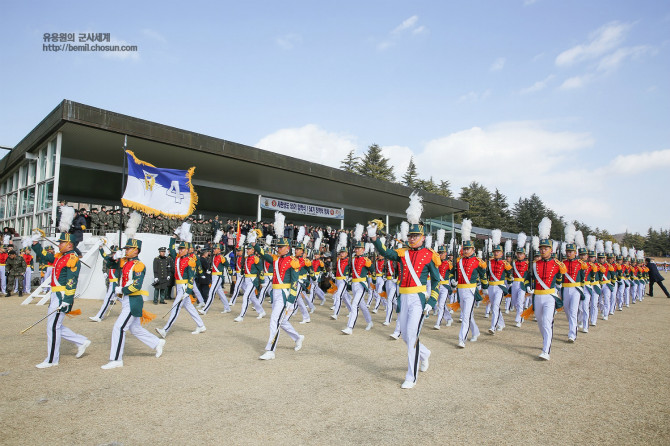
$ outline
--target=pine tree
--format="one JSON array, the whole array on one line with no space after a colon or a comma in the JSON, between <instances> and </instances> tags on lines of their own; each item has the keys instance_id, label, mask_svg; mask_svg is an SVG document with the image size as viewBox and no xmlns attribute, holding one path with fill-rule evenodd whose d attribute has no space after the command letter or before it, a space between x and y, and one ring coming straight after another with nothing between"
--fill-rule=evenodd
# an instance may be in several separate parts
<instances>
[{"instance_id":1,"label":"pine tree","mask_svg":"<svg viewBox=\"0 0 670 446\"><path fill-rule=\"evenodd\" d=\"M377 144L373 144L368 147L368 151L364 155L359 164L357 173L368 177L391 182L395 182L395 176L393 172L393 168L390 164L390 160L383 156L381 148Z\"/></svg>"},{"instance_id":2,"label":"pine tree","mask_svg":"<svg viewBox=\"0 0 670 446\"><path fill-rule=\"evenodd\" d=\"M468 218L472 220L473 226L488 228L490 227L490 216L492 205L491 198L491 194L486 187L476 182L472 182L467 186L462 188L459 199L469 203L469 210L462 213L458 214L459 224L463 218Z\"/></svg>"},{"instance_id":3,"label":"pine tree","mask_svg":"<svg viewBox=\"0 0 670 446\"><path fill-rule=\"evenodd\" d=\"M539 223L546 213L546 208L540 197L533 193L529 198L520 198L518 202L513 206L512 212L514 231L519 232L523 231L528 235L537 235Z\"/></svg>"},{"instance_id":4,"label":"pine tree","mask_svg":"<svg viewBox=\"0 0 670 446\"><path fill-rule=\"evenodd\" d=\"M441 180L439 186L438 185L439 192L436 192L440 195L444 195L443 196L452 198L454 196L453 195L450 189L450 182L447 180Z\"/></svg>"},{"instance_id":5,"label":"pine tree","mask_svg":"<svg viewBox=\"0 0 670 446\"><path fill-rule=\"evenodd\" d=\"M490 223L490 228L498 228L504 231L510 231L512 218L507 201L507 197L496 188L495 192L492 193L491 206L491 213L489 217Z\"/></svg>"},{"instance_id":6,"label":"pine tree","mask_svg":"<svg viewBox=\"0 0 670 446\"><path fill-rule=\"evenodd\" d=\"M411 158L406 172L402 178L403 184L411 188L415 188L417 180L418 175L417 173L417 169L412 156Z\"/></svg>"},{"instance_id":7,"label":"pine tree","mask_svg":"<svg viewBox=\"0 0 670 446\"><path fill-rule=\"evenodd\" d=\"M356 152L352 149L342 161L341 160L340 169L341 169L351 173L359 173L360 158L353 155Z\"/></svg>"}]
</instances>

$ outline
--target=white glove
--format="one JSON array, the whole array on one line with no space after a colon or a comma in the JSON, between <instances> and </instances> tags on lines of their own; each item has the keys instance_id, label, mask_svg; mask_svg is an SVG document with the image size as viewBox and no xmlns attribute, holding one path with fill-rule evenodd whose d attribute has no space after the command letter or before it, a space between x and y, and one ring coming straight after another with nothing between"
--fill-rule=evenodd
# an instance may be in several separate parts
<instances>
[{"instance_id":1,"label":"white glove","mask_svg":"<svg viewBox=\"0 0 670 446\"><path fill-rule=\"evenodd\" d=\"M41 238L41 234L38 232L36 231L31 235L30 240L31 244L33 244L35 243Z\"/></svg>"},{"instance_id":2,"label":"white glove","mask_svg":"<svg viewBox=\"0 0 670 446\"><path fill-rule=\"evenodd\" d=\"M102 247L104 244L103 240L102 239L98 239L97 245L98 247Z\"/></svg>"},{"instance_id":3,"label":"white glove","mask_svg":"<svg viewBox=\"0 0 670 446\"><path fill-rule=\"evenodd\" d=\"M123 294L122 289L122 287L118 286L115 289L115 294L120 296L121 295Z\"/></svg>"},{"instance_id":4,"label":"white glove","mask_svg":"<svg viewBox=\"0 0 670 446\"><path fill-rule=\"evenodd\" d=\"M59 309L67 308L70 304L66 303L68 302L63 301L59 307Z\"/></svg>"},{"instance_id":5,"label":"white glove","mask_svg":"<svg viewBox=\"0 0 670 446\"><path fill-rule=\"evenodd\" d=\"M120 259L124 257L124 252L121 250L119 250L114 254L113 259L116 260Z\"/></svg>"},{"instance_id":6,"label":"white glove","mask_svg":"<svg viewBox=\"0 0 670 446\"><path fill-rule=\"evenodd\" d=\"M430 304L426 304L424 308L424 314L428 315L433 308Z\"/></svg>"},{"instance_id":7,"label":"white glove","mask_svg":"<svg viewBox=\"0 0 670 446\"><path fill-rule=\"evenodd\" d=\"M451 284L452 288L456 288L458 284L456 280L452 278L450 281L450 286Z\"/></svg>"},{"instance_id":8,"label":"white glove","mask_svg":"<svg viewBox=\"0 0 670 446\"><path fill-rule=\"evenodd\" d=\"M532 292L530 287L528 285L526 288L526 292L527 294L531 294L531 292Z\"/></svg>"},{"instance_id":9,"label":"white glove","mask_svg":"<svg viewBox=\"0 0 670 446\"><path fill-rule=\"evenodd\" d=\"M367 226L367 233L368 237L376 237L377 225L375 224L371 224Z\"/></svg>"}]
</instances>

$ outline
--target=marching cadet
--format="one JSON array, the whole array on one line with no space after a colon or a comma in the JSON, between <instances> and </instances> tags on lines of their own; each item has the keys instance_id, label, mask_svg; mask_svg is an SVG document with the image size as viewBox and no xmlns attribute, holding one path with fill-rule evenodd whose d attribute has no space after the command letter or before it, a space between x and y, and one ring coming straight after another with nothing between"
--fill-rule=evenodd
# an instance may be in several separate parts
<instances>
[{"instance_id":1,"label":"marching cadet","mask_svg":"<svg viewBox=\"0 0 670 446\"><path fill-rule=\"evenodd\" d=\"M298 243L295 247L295 255L300 265L298 272L298 291L296 301L299 309L300 309L303 319L299 324L311 323L310 313L314 311L315 307L307 298L305 291L307 288L307 283L309 274L309 270L311 266L311 261L305 257L305 243ZM307 306L309 306L309 312L307 307Z\"/></svg>"},{"instance_id":2,"label":"marching cadet","mask_svg":"<svg viewBox=\"0 0 670 446\"><path fill-rule=\"evenodd\" d=\"M377 313L379 307L382 301L381 293L384 290L385 276L384 272L385 260L380 254L377 254L374 264L375 287L374 291L375 303L373 308L372 313Z\"/></svg>"},{"instance_id":3,"label":"marching cadet","mask_svg":"<svg viewBox=\"0 0 670 446\"><path fill-rule=\"evenodd\" d=\"M1 292L6 295L7 291L7 285L6 266L6 262L8 257L7 250L7 246L3 245L0 248L0 282Z\"/></svg>"},{"instance_id":4,"label":"marching cadet","mask_svg":"<svg viewBox=\"0 0 670 446\"><path fill-rule=\"evenodd\" d=\"M426 372L429 367L430 350L420 342L419 337L424 319L437 303L439 276L438 268L441 263L436 253L423 245L425 239L424 226L419 222L422 208L421 197L414 193L410 196L410 205L407 211L407 219L409 223L408 240L408 247L395 250L386 248L376 236L377 224L372 224L367 228L368 234L378 252L388 259L400 262L403 273L400 285L398 302L399 310L400 330L407 347L408 368L401 389L412 389L416 384L418 371ZM430 298L426 298L426 285L430 275L431 293Z\"/></svg>"},{"instance_id":5,"label":"marching cadet","mask_svg":"<svg viewBox=\"0 0 670 446\"><path fill-rule=\"evenodd\" d=\"M385 280L386 302L386 311L385 320L382 325L386 326L390 325L393 313L397 307L397 273L398 271L397 262L390 260L386 260L385 264L386 282ZM399 327L397 327L398 336L393 337L396 339L399 337Z\"/></svg>"},{"instance_id":6,"label":"marching cadet","mask_svg":"<svg viewBox=\"0 0 670 446\"><path fill-rule=\"evenodd\" d=\"M581 260L576 258L577 251L576 245L571 241L570 237L567 233L575 225L570 224L566 227L566 239L568 242L566 246L566 254L567 258L564 262L566 270L563 274L561 293L565 312L569 325L568 338L568 342L575 342L577 336L578 314L579 305L581 301L585 300L585 296L582 290L583 289L585 273L589 268L587 264Z\"/></svg>"},{"instance_id":7,"label":"marching cadet","mask_svg":"<svg viewBox=\"0 0 670 446\"><path fill-rule=\"evenodd\" d=\"M323 291L319 286L321 279L322 274L325 268L325 264L321 259L321 257L318 251L318 247L315 246L316 253L314 254L314 258L312 262L312 266L310 272L310 277L309 300L313 305L315 293L321 301L320 305L324 305L326 300L325 295Z\"/></svg>"},{"instance_id":8,"label":"marching cadet","mask_svg":"<svg viewBox=\"0 0 670 446\"><path fill-rule=\"evenodd\" d=\"M515 317L516 327L521 327L523 320L521 316L524 309L524 303L526 295L526 288L524 283L529 281L529 264L526 258L525 245L527 237L525 233L519 232L517 239L516 259L512 263L512 286L511 284L512 307L516 309L516 315Z\"/></svg>"},{"instance_id":9,"label":"marching cadet","mask_svg":"<svg viewBox=\"0 0 670 446\"><path fill-rule=\"evenodd\" d=\"M32 290L32 284L31 286L33 270L35 265L33 256L30 253L30 248L26 247L22 255L26 263L26 267L24 285L24 290L30 294Z\"/></svg>"},{"instance_id":10,"label":"marching cadet","mask_svg":"<svg viewBox=\"0 0 670 446\"><path fill-rule=\"evenodd\" d=\"M438 269L440 275L439 288L439 296L437 306L438 311L436 323L433 328L439 331L443 318L445 321L446 326L451 326L453 322L450 312L447 308L447 299L451 292L450 280L452 279L451 271L453 267L452 262L447 259L447 247L441 244L438 248L438 253L440 257L441 263Z\"/></svg>"},{"instance_id":11,"label":"marching cadet","mask_svg":"<svg viewBox=\"0 0 670 446\"><path fill-rule=\"evenodd\" d=\"M262 306L265 299L267 295L271 296L273 272L273 264L265 260L262 260L263 264L263 281L261 285L258 297L261 305ZM267 240L266 245L268 250L272 249L271 248L271 236L267 236ZM230 270L231 274L232 276L232 270Z\"/></svg>"},{"instance_id":12,"label":"marching cadet","mask_svg":"<svg viewBox=\"0 0 670 446\"><path fill-rule=\"evenodd\" d=\"M138 258L142 245L140 240L129 238L124 247L126 256L119 261L121 282L114 292L119 296L122 306L122 310L113 327L109 362L100 368L109 369L123 367L123 355L125 343L125 332L128 331L154 351L157 358L162 355L165 339L160 339L142 327L142 323L152 320L155 316L143 310L143 296L149 293L141 289L146 271L144 264Z\"/></svg>"},{"instance_id":13,"label":"marching cadet","mask_svg":"<svg viewBox=\"0 0 670 446\"><path fill-rule=\"evenodd\" d=\"M351 310L348 319L347 327L342 330L345 335L351 335L358 317L359 307L363 314L367 325L365 330L370 330L373 325L372 318L363 298L367 288L366 284L368 275L371 270L372 263L365 255L365 244L359 239L354 246L354 251L355 255L352 261L350 269L352 280L352 290L353 296L351 304ZM361 234L363 228L361 224L356 226L360 226Z\"/></svg>"},{"instance_id":14,"label":"marching cadet","mask_svg":"<svg viewBox=\"0 0 670 446\"><path fill-rule=\"evenodd\" d=\"M594 275L593 268L593 264L589 261L588 250L581 246L578 251L580 260L583 264L583 268L582 272L583 276L583 286L582 288L583 298L580 302L579 322L579 326L582 330L583 333L588 333L590 306L593 291L592 284L592 279Z\"/></svg>"},{"instance_id":15,"label":"marching cadet","mask_svg":"<svg viewBox=\"0 0 670 446\"><path fill-rule=\"evenodd\" d=\"M335 272L335 277L337 290L333 296L334 302L333 308L334 312L331 316L332 319L337 320L343 300L350 313L352 309L351 304L351 298L347 290L349 273L350 267L346 243L339 246L339 250L338 257L336 261ZM340 235L344 235L345 241L346 242L346 234L342 233ZM342 241L342 237L340 237L340 241Z\"/></svg>"},{"instance_id":16,"label":"marching cadet","mask_svg":"<svg viewBox=\"0 0 670 446\"><path fill-rule=\"evenodd\" d=\"M207 331L203 322L191 301L191 295L193 294L195 274L196 262L194 257L189 256L188 252L190 243L181 241L178 246L178 250L175 248L176 242L175 238L171 238L169 247L171 256L175 259L175 285L177 288L176 301L172 308L168 321L163 328L156 328L156 330L162 338L166 337L183 306L196 323L197 327L191 334L197 334Z\"/></svg>"},{"instance_id":17,"label":"marching cadet","mask_svg":"<svg viewBox=\"0 0 670 446\"><path fill-rule=\"evenodd\" d=\"M112 246L108 255L103 248L104 241L100 238L99 243L99 251L103 259L104 265L107 269L108 288L101 307L97 314L88 318L92 321L99 322L104 318L107 311L115 298L114 290L118 286L119 268L119 259L123 256L121 251L116 252L116 246Z\"/></svg>"},{"instance_id":18,"label":"marching cadet","mask_svg":"<svg viewBox=\"0 0 670 446\"><path fill-rule=\"evenodd\" d=\"M256 231L250 231L251 237L249 243L254 247L255 251L263 260L273 263L272 293L271 297L272 309L270 320L270 328L269 339L265 349L265 353L258 358L262 360L275 360L275 352L278 341L280 327L284 330L295 343L294 351L299 351L302 347L305 336L299 334L289 322L290 318L296 311L296 300L298 288L298 272L301 263L296 258L289 255L290 249L289 241L284 236L284 215L276 211L274 227L276 239L277 255L266 254L260 245L256 243Z\"/></svg>"},{"instance_id":19,"label":"marching cadet","mask_svg":"<svg viewBox=\"0 0 670 446\"><path fill-rule=\"evenodd\" d=\"M493 237L493 258L488 261L488 274L486 287L491 305L491 325L488 331L491 335L495 335L496 331L502 331L505 326L504 319L501 308L502 299L504 295L509 293L504 281L512 279L512 267L508 262L503 259L503 250L500 244L500 230L494 230Z\"/></svg>"},{"instance_id":20,"label":"marching cadet","mask_svg":"<svg viewBox=\"0 0 670 446\"><path fill-rule=\"evenodd\" d=\"M13 289L18 291L18 296L22 298L24 287L24 277L27 267L24 258L16 253L13 249L8 252L8 258L6 261L6 271L8 283L7 284L7 291L6 296L9 297Z\"/></svg>"},{"instance_id":21,"label":"marching cadet","mask_svg":"<svg viewBox=\"0 0 670 446\"><path fill-rule=\"evenodd\" d=\"M470 331L472 332L470 342L476 342L480 333L479 329L474 318L474 309L475 301L480 301L482 299L477 291L478 283L485 290L488 286L485 269L487 264L475 256L474 243L470 240L472 223L469 219L464 219L461 226L462 244L462 251L463 255L457 260L455 265L456 273L455 272L456 280L451 284L457 287L458 300L460 304L462 324L459 334L458 347L465 348L465 342Z\"/></svg>"},{"instance_id":22,"label":"marching cadet","mask_svg":"<svg viewBox=\"0 0 670 446\"><path fill-rule=\"evenodd\" d=\"M243 283L243 253L242 240L240 240L235 250L234 271L233 282L234 280L234 287L232 291L230 302L231 306L235 304L237 298L241 290L241 286Z\"/></svg>"},{"instance_id":23,"label":"marching cadet","mask_svg":"<svg viewBox=\"0 0 670 446\"><path fill-rule=\"evenodd\" d=\"M224 269L230 270L230 265L227 260L227 259L222 253L223 245L219 243L213 244L213 255L211 264L212 276L212 283L209 292L208 299L204 307L204 308L197 310L202 315L207 314L216 296L218 295L224 306L224 310L222 313L232 312L228 301L222 288L223 282L223 275Z\"/></svg>"},{"instance_id":24,"label":"marching cadet","mask_svg":"<svg viewBox=\"0 0 670 446\"><path fill-rule=\"evenodd\" d=\"M48 310L47 327L47 358L35 367L40 368L47 368L58 365L59 361L60 346L61 338L71 342L78 346L76 358L80 358L91 343L85 336L75 333L63 325L64 314L71 313L81 265L78 257L74 251L74 246L69 233L64 232L59 235L58 246L60 251L57 255L47 254L45 260L54 262L53 270L50 281L51 289L51 296ZM35 240L32 247L38 258L42 258L43 247Z\"/></svg>"},{"instance_id":25,"label":"marching cadet","mask_svg":"<svg viewBox=\"0 0 670 446\"><path fill-rule=\"evenodd\" d=\"M612 287L611 289L610 266L607 262L604 250L604 242L600 239L597 243L597 255L599 267L599 272L597 277L600 285L600 306L602 313L602 320L608 320L609 314L610 302Z\"/></svg>"},{"instance_id":26,"label":"marching cadet","mask_svg":"<svg viewBox=\"0 0 670 446\"><path fill-rule=\"evenodd\" d=\"M242 322L248 309L249 301L253 302L254 308L258 314L257 319L263 318L266 314L256 296L255 292L259 285L259 280L258 276L262 272L262 268L260 264L261 260L258 256L254 255L254 247L249 244L246 248L246 256L244 259L244 272L240 289L243 294L243 298L242 302L240 315L233 320L236 322Z\"/></svg>"},{"instance_id":27,"label":"marching cadet","mask_svg":"<svg viewBox=\"0 0 670 446\"><path fill-rule=\"evenodd\" d=\"M552 242L549 238L551 226L551 220L545 216L539 225L539 245L540 259L532 263L532 270L531 281L533 285L533 302L531 307L535 313L539 329L543 338L542 351L538 358L549 361L553 332L553 326L555 310L563 305L556 291L556 285L561 283L562 276L566 271L565 265L552 257Z\"/></svg>"}]
</instances>

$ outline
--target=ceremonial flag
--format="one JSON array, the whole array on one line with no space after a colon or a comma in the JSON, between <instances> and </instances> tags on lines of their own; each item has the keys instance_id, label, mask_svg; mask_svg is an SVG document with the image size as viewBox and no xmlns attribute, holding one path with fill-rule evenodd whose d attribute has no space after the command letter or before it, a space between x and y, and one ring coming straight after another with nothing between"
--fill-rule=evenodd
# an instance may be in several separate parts
<instances>
[{"instance_id":1,"label":"ceremonial flag","mask_svg":"<svg viewBox=\"0 0 670 446\"><path fill-rule=\"evenodd\" d=\"M185 218L194 212L198 198L191 182L195 167L184 170L158 168L137 158L132 151L126 150L128 166L128 175L126 187L122 200L124 206L147 213L160 214L169 217Z\"/></svg>"}]
</instances>

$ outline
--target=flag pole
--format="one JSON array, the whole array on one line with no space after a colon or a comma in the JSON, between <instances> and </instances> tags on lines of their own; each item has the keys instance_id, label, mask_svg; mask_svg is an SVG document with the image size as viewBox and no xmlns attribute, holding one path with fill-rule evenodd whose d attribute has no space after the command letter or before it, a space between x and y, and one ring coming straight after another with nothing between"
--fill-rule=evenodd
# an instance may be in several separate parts
<instances>
[{"instance_id":1,"label":"flag pole","mask_svg":"<svg viewBox=\"0 0 670 446\"><path fill-rule=\"evenodd\" d=\"M123 156L122 181L121 179L121 193L120 197L121 203L120 202L119 225L119 240L118 245L120 250L122 243L123 221L123 205L122 198L124 194L124 190L126 175L126 161L127 157L126 153L127 147L127 135L124 135Z\"/></svg>"}]
</instances>

